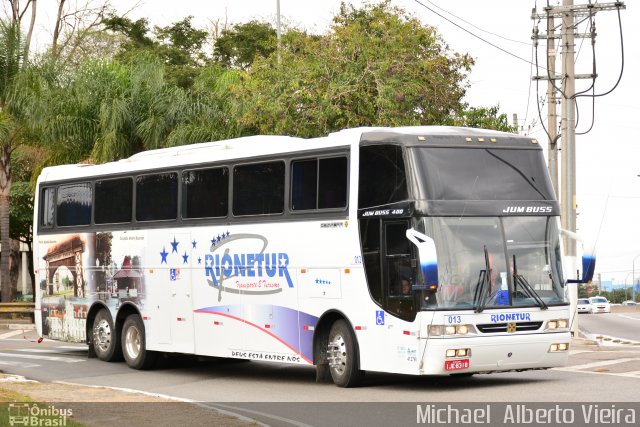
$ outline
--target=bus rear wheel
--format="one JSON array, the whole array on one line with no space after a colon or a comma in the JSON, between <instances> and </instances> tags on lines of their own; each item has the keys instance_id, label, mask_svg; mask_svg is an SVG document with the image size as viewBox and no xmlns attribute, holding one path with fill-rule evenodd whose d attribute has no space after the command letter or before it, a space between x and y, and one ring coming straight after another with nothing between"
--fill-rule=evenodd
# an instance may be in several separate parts
<instances>
[{"instance_id":1,"label":"bus rear wheel","mask_svg":"<svg viewBox=\"0 0 640 427\"><path fill-rule=\"evenodd\" d=\"M149 369L155 365L157 357L157 353L146 349L146 341L144 324L141 318L138 314L131 314L125 320L122 331L122 349L125 360L128 366L134 369L144 370Z\"/></svg>"},{"instance_id":2,"label":"bus rear wheel","mask_svg":"<svg viewBox=\"0 0 640 427\"><path fill-rule=\"evenodd\" d=\"M340 387L350 387L357 386L361 380L364 372L358 369L357 351L355 337L345 320L336 320L332 326L329 335L328 354L329 368L332 379L335 384Z\"/></svg>"},{"instance_id":3,"label":"bus rear wheel","mask_svg":"<svg viewBox=\"0 0 640 427\"><path fill-rule=\"evenodd\" d=\"M114 325L112 317L107 309L103 308L98 311L93 322L92 331L92 345L96 355L100 360L109 362L122 360L122 354L119 340Z\"/></svg>"}]
</instances>

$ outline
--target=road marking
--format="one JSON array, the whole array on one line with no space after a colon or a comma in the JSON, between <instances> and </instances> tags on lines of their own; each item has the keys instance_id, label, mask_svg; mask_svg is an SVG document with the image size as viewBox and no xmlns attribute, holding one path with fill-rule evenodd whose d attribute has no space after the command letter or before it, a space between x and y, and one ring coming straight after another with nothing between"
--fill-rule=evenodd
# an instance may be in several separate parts
<instances>
[{"instance_id":1,"label":"road marking","mask_svg":"<svg viewBox=\"0 0 640 427\"><path fill-rule=\"evenodd\" d=\"M634 317L626 315L618 314L617 316L627 319L633 320L636 321L640 321L640 318L638 317Z\"/></svg>"},{"instance_id":2,"label":"road marking","mask_svg":"<svg viewBox=\"0 0 640 427\"><path fill-rule=\"evenodd\" d=\"M22 330L13 330L15 331L8 332L0 335L0 339L5 339L18 335L22 334L25 332Z\"/></svg>"},{"instance_id":3,"label":"road marking","mask_svg":"<svg viewBox=\"0 0 640 427\"><path fill-rule=\"evenodd\" d=\"M312 427L311 425L300 422L290 419L267 413L259 411L251 410L240 407L236 407L217 403L209 405L214 408L219 407L231 409L234 411L240 411L269 418L287 423L295 426L302 427Z\"/></svg>"},{"instance_id":4,"label":"road marking","mask_svg":"<svg viewBox=\"0 0 640 427\"><path fill-rule=\"evenodd\" d=\"M94 385L61 381L52 381L53 383L73 386L77 386L93 388L104 388L119 391L135 394L140 394L153 397L164 398L164 399L182 402L189 403L196 403L199 402L194 400L183 398L174 397L172 396L163 394L148 392L140 390L128 388L115 387L99 385Z\"/></svg>"},{"instance_id":5,"label":"road marking","mask_svg":"<svg viewBox=\"0 0 640 427\"><path fill-rule=\"evenodd\" d=\"M561 371L573 373L587 374L602 375L607 375L621 377L640 379L640 371L632 371L624 373L600 372L580 370L571 369L569 366L564 368L552 368L551 370Z\"/></svg>"},{"instance_id":6,"label":"road marking","mask_svg":"<svg viewBox=\"0 0 640 427\"><path fill-rule=\"evenodd\" d=\"M620 358L622 359L608 360L595 362L579 365L567 366L566 369L579 370L594 368L606 366L611 365L633 361L639 361L640 358Z\"/></svg>"},{"instance_id":7,"label":"road marking","mask_svg":"<svg viewBox=\"0 0 640 427\"><path fill-rule=\"evenodd\" d=\"M64 357L48 356L42 355L34 355L14 353L0 353L0 357L30 359L47 361L51 361L69 363L73 363L84 362L85 359L74 358Z\"/></svg>"},{"instance_id":8,"label":"road marking","mask_svg":"<svg viewBox=\"0 0 640 427\"><path fill-rule=\"evenodd\" d=\"M58 346L54 347L57 349L68 350L75 350L79 351L81 350L86 351L88 350L88 346L86 345L80 345L76 346Z\"/></svg>"}]
</instances>

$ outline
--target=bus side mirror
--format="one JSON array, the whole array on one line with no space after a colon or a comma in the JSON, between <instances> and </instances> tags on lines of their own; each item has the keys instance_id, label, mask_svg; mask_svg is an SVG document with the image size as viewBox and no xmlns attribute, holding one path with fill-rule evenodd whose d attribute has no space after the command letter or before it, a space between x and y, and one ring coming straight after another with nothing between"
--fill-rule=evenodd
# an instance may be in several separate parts
<instances>
[{"instance_id":1,"label":"bus side mirror","mask_svg":"<svg viewBox=\"0 0 640 427\"><path fill-rule=\"evenodd\" d=\"M418 255L423 276L427 290L435 292L438 287L438 279L437 256L435 244L433 239L411 228L406 231L406 236L418 249Z\"/></svg>"},{"instance_id":2,"label":"bus side mirror","mask_svg":"<svg viewBox=\"0 0 640 427\"><path fill-rule=\"evenodd\" d=\"M566 281L569 283L590 283L592 280L594 275L596 259L595 255L591 255L585 254L582 258L582 279L570 279Z\"/></svg>"},{"instance_id":3,"label":"bus side mirror","mask_svg":"<svg viewBox=\"0 0 640 427\"><path fill-rule=\"evenodd\" d=\"M595 266L596 260L595 255L583 255L582 260L582 272L583 270L582 279L582 283L588 283L592 281L594 274L595 270Z\"/></svg>"}]
</instances>

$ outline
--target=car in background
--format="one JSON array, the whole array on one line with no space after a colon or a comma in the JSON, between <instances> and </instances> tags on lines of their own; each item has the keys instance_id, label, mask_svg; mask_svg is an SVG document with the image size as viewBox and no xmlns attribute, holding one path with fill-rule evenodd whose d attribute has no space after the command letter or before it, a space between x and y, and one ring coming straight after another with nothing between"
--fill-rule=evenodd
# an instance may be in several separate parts
<instances>
[{"instance_id":1,"label":"car in background","mask_svg":"<svg viewBox=\"0 0 640 427\"><path fill-rule=\"evenodd\" d=\"M635 306L639 304L633 301L629 300L627 301L625 301L621 304L624 306Z\"/></svg>"},{"instance_id":2,"label":"car in background","mask_svg":"<svg viewBox=\"0 0 640 427\"><path fill-rule=\"evenodd\" d=\"M611 306L608 300L604 297L600 296L590 297L589 299L591 306L591 313L611 313Z\"/></svg>"},{"instance_id":3,"label":"car in background","mask_svg":"<svg viewBox=\"0 0 640 427\"><path fill-rule=\"evenodd\" d=\"M577 313L591 313L591 304L588 298L579 298L577 301Z\"/></svg>"}]
</instances>

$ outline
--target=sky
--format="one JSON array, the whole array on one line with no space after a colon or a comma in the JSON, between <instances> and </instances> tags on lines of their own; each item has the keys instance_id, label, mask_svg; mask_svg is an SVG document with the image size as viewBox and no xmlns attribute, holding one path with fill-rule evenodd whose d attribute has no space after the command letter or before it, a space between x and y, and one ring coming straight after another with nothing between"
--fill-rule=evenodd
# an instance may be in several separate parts
<instances>
[{"instance_id":1,"label":"sky","mask_svg":"<svg viewBox=\"0 0 640 427\"><path fill-rule=\"evenodd\" d=\"M595 99L592 116L592 98L580 98L578 102L579 118L577 133L587 131L594 117L593 127L587 134L576 136L577 174L577 228L586 245L594 245L597 257L596 275L601 274L602 280L631 284L634 257L636 282L640 280L640 144L634 135L633 123L640 117L640 84L635 80L640 74L640 57L637 53L637 42L640 38L640 3L627 0L625 10L621 11L624 52L624 72L618 85L612 93ZM420 0L423 5L414 0L392 0L392 4L401 7L424 23L435 27L452 50L470 54L476 62L469 76L470 87L464 100L472 106L491 106L499 104L501 113L507 113L510 123L515 113L522 132L537 138L546 150L547 138L538 115L537 99L546 99L546 82L540 83L538 96L531 76L537 74L532 62L532 10L536 5L540 13L547 0ZM212 22L242 23L252 19L276 22L276 0L182 0L178 2L165 0L110 0L111 5L121 14L127 13L131 19L146 17L152 25L168 25L190 15L194 16L194 24L200 27L211 27ZM618 15L615 11L601 11L595 15L597 34L595 45L597 74L595 93L605 93L615 85L620 73L622 60ZM325 31L340 8L341 0L280 0L281 21L318 33ZM593 57L589 38L582 43L576 39L576 74L591 74ZM38 30L44 32L55 10L43 10L38 22ZM545 44L539 46L539 63L544 63ZM577 81L577 91L587 89L590 82ZM541 104L542 118L546 124L546 104ZM455 25L429 10L424 5L452 21ZM579 32L586 32L586 22L579 27ZM585 4L590 0L574 0L575 4ZM542 32L547 26L542 21L538 26ZM352 0L352 5L361 5L364 1ZM558 1L549 0L553 7Z\"/></svg>"}]
</instances>

